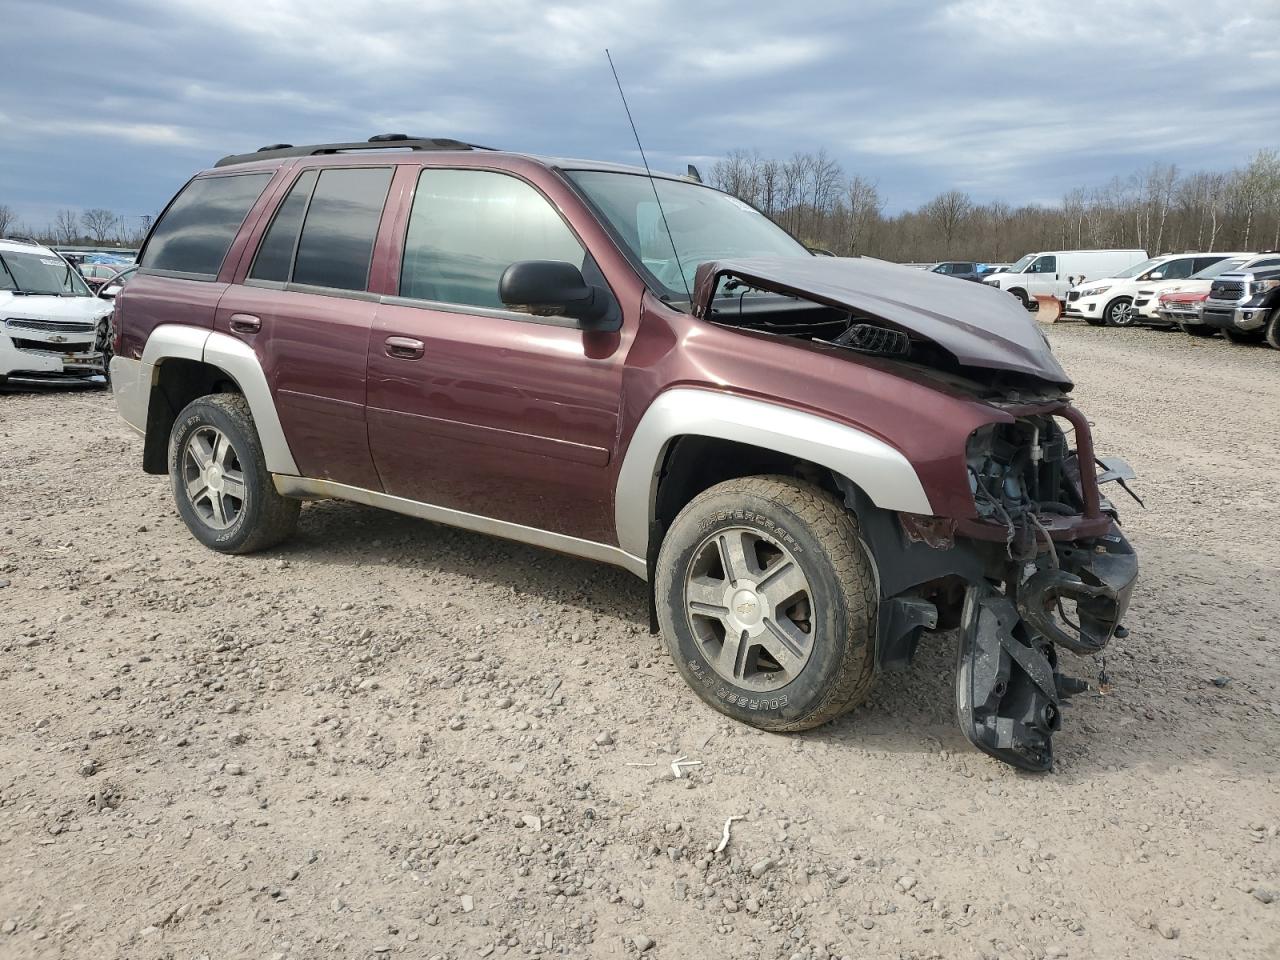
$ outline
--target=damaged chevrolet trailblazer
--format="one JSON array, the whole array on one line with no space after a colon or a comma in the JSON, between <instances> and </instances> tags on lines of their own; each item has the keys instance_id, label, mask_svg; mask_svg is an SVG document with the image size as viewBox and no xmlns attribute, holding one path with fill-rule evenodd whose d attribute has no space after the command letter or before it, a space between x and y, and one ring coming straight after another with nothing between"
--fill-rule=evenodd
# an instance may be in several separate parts
<instances>
[{"instance_id":1,"label":"damaged chevrolet trailblazer","mask_svg":"<svg viewBox=\"0 0 1280 960\"><path fill-rule=\"evenodd\" d=\"M1102 484L1133 476L1121 462L1096 459L1087 421L1069 402L1070 381L1020 304L999 291L877 261L816 257L751 206L689 179L607 164L512 155L454 141L385 136L367 142L275 147L225 159L192 179L171 202L147 238L137 275L116 299L112 380L121 415L144 435L143 469L170 475L178 510L195 538L230 554L266 548L291 534L303 499L341 498L614 564L648 579L651 617L681 674L704 701L737 720L774 732L812 729L863 701L880 670L908 665L924 632L959 628L955 707L964 734L981 750L1024 769L1049 769L1063 701L1086 685L1058 671L1058 649L1093 655L1120 631L1138 568Z\"/></svg>"}]
</instances>

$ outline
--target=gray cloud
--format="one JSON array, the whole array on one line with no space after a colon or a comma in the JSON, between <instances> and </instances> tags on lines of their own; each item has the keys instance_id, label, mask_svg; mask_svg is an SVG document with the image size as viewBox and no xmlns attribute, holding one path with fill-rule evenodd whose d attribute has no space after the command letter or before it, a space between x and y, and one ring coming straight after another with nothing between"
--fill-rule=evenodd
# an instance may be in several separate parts
<instances>
[{"instance_id":1,"label":"gray cloud","mask_svg":"<svg viewBox=\"0 0 1280 960\"><path fill-rule=\"evenodd\" d=\"M672 170L745 146L775 156L826 145L848 170L876 179L894 207L911 205L956 186L982 198L1053 201L1074 185L1100 182L1159 160L1192 169L1227 168L1280 139L1279 6L1272 0L1153 3L984 0L779 4L774 0L689 3L654 0L599 2L387 0L221 0L121 0L113 4L4 0L6 96L0 100L0 198L40 225L60 206L106 205L133 217L156 212L185 178L221 155L269 143L356 139L387 130L456 137L518 150L634 161L636 154L602 50L612 49L651 159Z\"/></svg>"}]
</instances>

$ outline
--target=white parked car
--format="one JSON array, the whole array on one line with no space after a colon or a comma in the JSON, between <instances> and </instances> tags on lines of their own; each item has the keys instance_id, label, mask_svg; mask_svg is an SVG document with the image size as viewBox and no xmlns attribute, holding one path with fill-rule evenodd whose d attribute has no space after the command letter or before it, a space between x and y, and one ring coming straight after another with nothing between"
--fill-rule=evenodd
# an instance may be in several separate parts
<instances>
[{"instance_id":1,"label":"white parked car","mask_svg":"<svg viewBox=\"0 0 1280 960\"><path fill-rule=\"evenodd\" d=\"M1125 270L1109 274L1099 279L1078 284L1067 295L1063 316L1083 319L1093 325L1130 326L1137 322L1135 304L1140 292L1159 282L1188 280L1192 275L1231 255L1227 253L1194 253L1158 256L1138 263Z\"/></svg>"},{"instance_id":2,"label":"white parked car","mask_svg":"<svg viewBox=\"0 0 1280 960\"><path fill-rule=\"evenodd\" d=\"M1147 255L1145 250L1068 250L1030 253L1021 258L1006 271L983 279L984 283L1004 290L1018 297L1029 310L1035 306L1035 297L1039 295L1055 296L1065 301L1073 283L1111 276L1145 260Z\"/></svg>"},{"instance_id":3,"label":"white parked car","mask_svg":"<svg viewBox=\"0 0 1280 960\"><path fill-rule=\"evenodd\" d=\"M112 302L94 297L82 277L72 265L53 250L30 241L5 239L0 240L0 382L49 382L93 379L105 385L104 351Z\"/></svg>"}]
</instances>

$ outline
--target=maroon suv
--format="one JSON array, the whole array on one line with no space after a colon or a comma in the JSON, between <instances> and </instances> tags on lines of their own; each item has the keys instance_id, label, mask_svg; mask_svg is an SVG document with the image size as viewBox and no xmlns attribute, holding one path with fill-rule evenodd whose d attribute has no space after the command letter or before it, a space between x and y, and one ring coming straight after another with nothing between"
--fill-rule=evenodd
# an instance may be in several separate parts
<instances>
[{"instance_id":1,"label":"maroon suv","mask_svg":"<svg viewBox=\"0 0 1280 960\"><path fill-rule=\"evenodd\" d=\"M454 141L389 137L359 143L274 147L224 160L193 178L166 207L140 253L140 270L116 300L112 382L122 416L144 435L143 469L170 475L178 509L194 536L230 554L265 549L291 535L302 499L341 498L619 565L650 582L651 614L680 672L703 700L740 721L774 731L811 729L864 700L878 671L908 665L923 632L960 628L955 708L965 735L984 752L1027 769L1048 769L1063 700L1086 685L1057 671L1057 647L1094 654L1121 628L1138 567L1100 482L1132 475L1117 461L1100 478L1086 419L1069 403L1070 380L1021 306L998 291L879 261L817 257L748 204L692 180L614 165L506 154Z\"/></svg>"}]
</instances>

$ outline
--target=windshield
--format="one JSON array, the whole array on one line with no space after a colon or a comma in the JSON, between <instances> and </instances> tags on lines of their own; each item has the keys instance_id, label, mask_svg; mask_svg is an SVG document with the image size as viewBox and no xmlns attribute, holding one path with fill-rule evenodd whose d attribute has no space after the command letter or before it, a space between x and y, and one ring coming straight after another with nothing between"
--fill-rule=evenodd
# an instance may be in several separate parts
<instances>
[{"instance_id":1,"label":"windshield","mask_svg":"<svg viewBox=\"0 0 1280 960\"><path fill-rule=\"evenodd\" d=\"M629 248L673 299L685 299L692 288L698 264L717 259L764 256L811 257L807 249L753 207L726 194L698 184L608 171L567 171L569 178L580 187ZM661 213L654 197L655 185L663 206Z\"/></svg>"},{"instance_id":2,"label":"windshield","mask_svg":"<svg viewBox=\"0 0 1280 960\"><path fill-rule=\"evenodd\" d=\"M1161 258L1151 258L1133 266L1123 271L1114 274L1114 279L1126 279L1133 278L1146 271L1153 268L1157 265L1162 262Z\"/></svg>"},{"instance_id":3,"label":"windshield","mask_svg":"<svg viewBox=\"0 0 1280 960\"><path fill-rule=\"evenodd\" d=\"M0 252L0 288L22 295L91 296L90 292L81 277L71 265L56 255L10 251Z\"/></svg>"},{"instance_id":4,"label":"windshield","mask_svg":"<svg viewBox=\"0 0 1280 960\"><path fill-rule=\"evenodd\" d=\"M1035 259L1037 255L1033 253L1025 255L1010 267L1007 272L1013 274L1023 273Z\"/></svg>"},{"instance_id":5,"label":"windshield","mask_svg":"<svg viewBox=\"0 0 1280 960\"><path fill-rule=\"evenodd\" d=\"M1228 258L1219 261L1192 275L1191 279L1199 280L1216 278L1219 274L1232 271L1247 262L1247 258Z\"/></svg>"}]
</instances>

